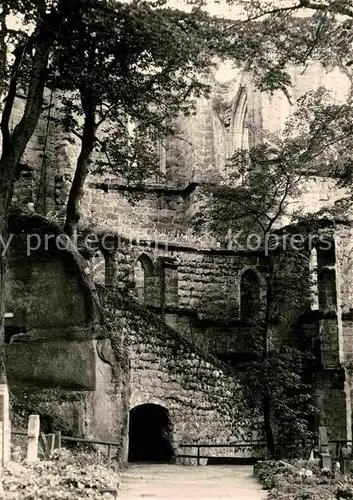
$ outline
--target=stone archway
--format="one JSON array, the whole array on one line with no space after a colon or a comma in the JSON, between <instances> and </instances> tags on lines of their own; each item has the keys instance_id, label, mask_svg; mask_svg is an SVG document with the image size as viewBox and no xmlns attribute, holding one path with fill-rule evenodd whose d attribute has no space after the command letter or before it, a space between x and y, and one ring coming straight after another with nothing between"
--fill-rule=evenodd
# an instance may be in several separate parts
<instances>
[{"instance_id":1,"label":"stone archway","mask_svg":"<svg viewBox=\"0 0 353 500\"><path fill-rule=\"evenodd\" d=\"M153 404L142 404L134 408L130 411L129 434L129 445L128 462L162 462L167 463L172 461L174 454L172 443L171 423L169 417L167 409L161 406Z\"/></svg>"}]
</instances>

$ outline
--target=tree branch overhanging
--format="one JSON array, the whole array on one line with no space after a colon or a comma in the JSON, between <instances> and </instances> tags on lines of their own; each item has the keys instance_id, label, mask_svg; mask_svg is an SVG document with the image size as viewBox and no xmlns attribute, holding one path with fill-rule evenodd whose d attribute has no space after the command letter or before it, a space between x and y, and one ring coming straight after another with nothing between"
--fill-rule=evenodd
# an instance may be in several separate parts
<instances>
[{"instance_id":1,"label":"tree branch overhanging","mask_svg":"<svg viewBox=\"0 0 353 500\"><path fill-rule=\"evenodd\" d=\"M69 237L73 239L77 232L77 226L80 219L80 202L84 193L84 184L89 173L91 155L95 146L97 126L96 119L96 112L97 104L91 92L86 88L81 88L80 91L82 107L84 112L85 119L83 129L80 154L77 160L76 168L67 203L67 212L64 230Z\"/></svg>"}]
</instances>

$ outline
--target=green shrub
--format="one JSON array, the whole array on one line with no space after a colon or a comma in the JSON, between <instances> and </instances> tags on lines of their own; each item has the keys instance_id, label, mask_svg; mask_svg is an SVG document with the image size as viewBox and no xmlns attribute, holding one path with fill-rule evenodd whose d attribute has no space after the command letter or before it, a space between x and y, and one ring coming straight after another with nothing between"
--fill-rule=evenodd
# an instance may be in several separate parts
<instances>
[{"instance_id":1,"label":"green shrub","mask_svg":"<svg viewBox=\"0 0 353 500\"><path fill-rule=\"evenodd\" d=\"M99 454L73 453L65 449L55 451L50 461L40 461L35 464L19 463L12 462L5 467L3 473L3 485L7 500L61 500L86 499L100 500L104 497L100 490L109 487L116 487L120 480L119 472L106 464L106 459Z\"/></svg>"},{"instance_id":2,"label":"green shrub","mask_svg":"<svg viewBox=\"0 0 353 500\"><path fill-rule=\"evenodd\" d=\"M353 499L353 490L351 486L347 485L339 487L338 486L336 493L336 499L338 500L349 499L349 500Z\"/></svg>"},{"instance_id":3,"label":"green shrub","mask_svg":"<svg viewBox=\"0 0 353 500\"><path fill-rule=\"evenodd\" d=\"M338 500L353 499L353 487L351 478L345 479L341 477L336 478L327 470L321 470L317 461L292 460L287 462L281 461L270 461L258 462L253 470L263 485L265 489L271 490L267 500Z\"/></svg>"}]
</instances>

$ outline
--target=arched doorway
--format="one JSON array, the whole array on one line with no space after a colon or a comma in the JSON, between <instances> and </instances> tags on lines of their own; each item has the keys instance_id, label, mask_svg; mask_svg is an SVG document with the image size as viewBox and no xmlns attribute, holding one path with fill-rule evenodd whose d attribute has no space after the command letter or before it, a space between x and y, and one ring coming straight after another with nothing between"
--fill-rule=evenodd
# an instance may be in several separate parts
<instances>
[{"instance_id":1,"label":"arched doorway","mask_svg":"<svg viewBox=\"0 0 353 500\"><path fill-rule=\"evenodd\" d=\"M171 439L171 425L168 414L168 410L159 405L149 404L144 404L133 408L130 412L129 435L129 447L128 462L170 462L174 454Z\"/></svg>"}]
</instances>

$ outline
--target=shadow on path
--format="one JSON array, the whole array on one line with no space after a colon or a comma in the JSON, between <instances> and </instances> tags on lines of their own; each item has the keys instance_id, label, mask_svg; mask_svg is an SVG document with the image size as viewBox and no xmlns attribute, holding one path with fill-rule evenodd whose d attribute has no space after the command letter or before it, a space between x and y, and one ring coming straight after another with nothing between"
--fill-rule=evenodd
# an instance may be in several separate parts
<instances>
[{"instance_id":1,"label":"shadow on path","mask_svg":"<svg viewBox=\"0 0 353 500\"><path fill-rule=\"evenodd\" d=\"M243 500L265 500L267 496L266 492L262 490L260 485L253 476L253 466L188 466L161 464L135 464L130 466L123 475L122 483L120 487L119 499L133 500L145 498L150 498L156 500L214 500L222 499Z\"/></svg>"}]
</instances>

